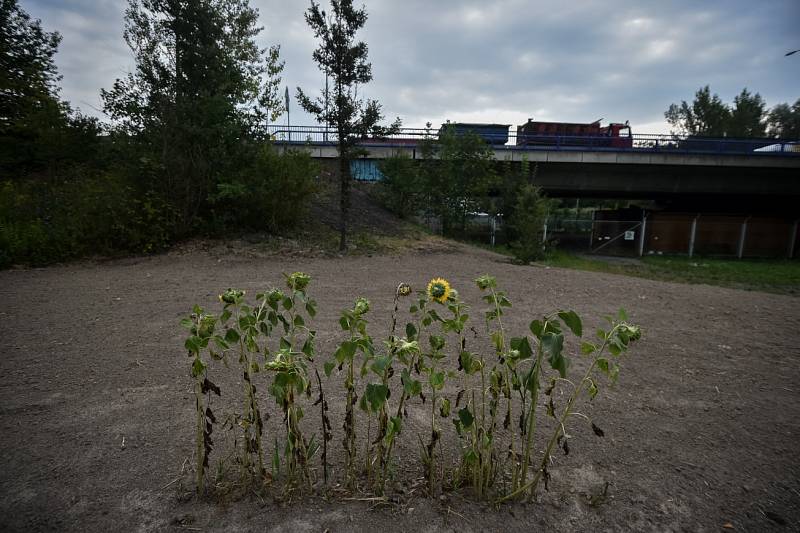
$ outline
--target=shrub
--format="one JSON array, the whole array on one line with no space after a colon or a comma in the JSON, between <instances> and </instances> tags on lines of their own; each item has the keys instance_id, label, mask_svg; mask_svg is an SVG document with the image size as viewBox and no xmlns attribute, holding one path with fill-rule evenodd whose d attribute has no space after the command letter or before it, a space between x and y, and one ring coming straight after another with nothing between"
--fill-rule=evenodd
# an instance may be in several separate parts
<instances>
[{"instance_id":1,"label":"shrub","mask_svg":"<svg viewBox=\"0 0 800 533\"><path fill-rule=\"evenodd\" d=\"M140 194L114 174L101 174L92 176L51 179L39 178L3 182L0 186L0 267L18 263L39 265L73 258L89 254L102 254L122 252L148 253L162 249L171 241L174 224L172 207L153 192Z\"/></svg>"},{"instance_id":2,"label":"shrub","mask_svg":"<svg viewBox=\"0 0 800 533\"><path fill-rule=\"evenodd\" d=\"M228 227L245 227L250 229L276 231L295 226L307 210L312 196L316 189L315 179L320 169L306 151L290 150L280 153L273 146L267 146L257 152L252 162L233 179L221 181L217 186L217 191L212 200L217 221Z\"/></svg>"}]
</instances>

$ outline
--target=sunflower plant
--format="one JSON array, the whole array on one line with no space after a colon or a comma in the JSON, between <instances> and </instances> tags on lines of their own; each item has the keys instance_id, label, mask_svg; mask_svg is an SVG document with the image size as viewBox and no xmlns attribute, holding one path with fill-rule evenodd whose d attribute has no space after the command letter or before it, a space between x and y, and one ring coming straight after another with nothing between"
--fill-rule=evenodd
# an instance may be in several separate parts
<instances>
[{"instance_id":1,"label":"sunflower plant","mask_svg":"<svg viewBox=\"0 0 800 533\"><path fill-rule=\"evenodd\" d=\"M394 363L399 360L405 366L403 378L420 354L418 341L396 336L399 299L410 294L411 290L409 284L401 283L396 287L392 316L390 336L384 342L384 352L375 355L370 364L370 371L379 378L380 383L369 383L362 398L363 410L374 414L377 420L375 437L373 441L369 434L370 421L368 419L367 454L367 473L378 493L383 494L392 463L392 451L395 440L402 431L402 411L406 393L404 388L399 401L397 413L394 417L390 415L389 399L391 395L391 380L395 375Z\"/></svg>"},{"instance_id":2,"label":"sunflower plant","mask_svg":"<svg viewBox=\"0 0 800 533\"><path fill-rule=\"evenodd\" d=\"M612 385L619 377L621 358L642 335L623 310L606 318L609 325L596 331L596 340L585 337L582 319L574 311L560 310L534 318L523 335L510 332L504 320L513 303L494 277L486 275L474 280L485 304L482 334L470 321L470 307L445 277L435 277L413 298L410 285L402 283L395 288L390 327L382 342L375 342L367 329L371 303L361 297L340 314L339 325L346 334L323 367L328 378L336 368L343 377L346 398L342 428L345 468L343 481L350 490L359 490L361 447L368 488L384 499L394 474L393 453L411 411L419 409L427 429L417 433L422 466L430 496L448 488L469 487L476 498L498 502L534 498L540 483L547 487L558 449L569 454L572 424L587 422L595 435L603 438L604 432L580 407L582 401L594 402L605 376ZM334 437L321 377L314 367L316 332L310 326L317 312L317 303L307 294L311 278L300 271L285 276L286 287L257 294L253 305L246 303L243 290L228 289L219 296L223 311L217 316L197 306L180 324L189 331L184 346L191 359L190 372L194 382L196 486L198 494L204 494L216 415L211 408L211 397L221 391L208 377L217 368L211 360L223 360L225 368L237 367L242 378L243 411L227 416L239 426L233 444L240 471L258 486L242 485L246 490L267 491L274 480L283 479L285 495L303 487L313 492L316 475L311 463L320 449L324 478L328 482L328 442ZM275 400L285 426L285 436L273 435L272 474L266 473L264 426L270 412L262 412L256 383L266 375L273 376L268 391ZM321 442L305 436L302 426L306 401L311 403L312 371L316 378L322 426ZM460 457L454 465L445 462L446 430L460 442ZM357 444L356 413L367 418L363 446ZM412 297L404 332L399 326L401 300ZM539 435L545 418L552 418L550 434ZM579 374L571 363L578 357L586 359ZM566 402L556 406L556 392L564 390ZM452 398L445 394L447 384L455 391ZM446 474L452 475L452 485L445 484Z\"/></svg>"},{"instance_id":3,"label":"sunflower plant","mask_svg":"<svg viewBox=\"0 0 800 533\"><path fill-rule=\"evenodd\" d=\"M420 335L427 326L422 321L429 325L432 320L426 311L428 299L425 293L421 294L416 304L412 304L409 309L409 314L415 319L405 325L405 338L397 339L395 336L399 303L399 298L410 296L412 292L410 285L402 282L395 291L395 303L392 318L392 332L388 342L392 344L398 360L402 364L401 375L401 387L400 396L394 418L394 427L386 446L384 465L384 480L387 476L387 471L391 464L393 447L402 430L402 420L408 417L407 402L414 397L424 398L423 387L421 381L415 377L420 375L421 361Z\"/></svg>"},{"instance_id":4,"label":"sunflower plant","mask_svg":"<svg viewBox=\"0 0 800 533\"><path fill-rule=\"evenodd\" d=\"M265 350L265 357L271 358L264 364L264 369L275 374L270 392L282 410L287 433L283 454L287 472L287 478L292 488L304 482L310 489L313 483L309 463L320 447L314 436L307 440L303 434L300 423L304 415L304 410L297 400L301 396L311 397L311 381L309 375L309 364L314 360L316 332L306 324L316 315L316 301L306 293L311 279L306 273L297 272L285 276L288 294L274 290L261 299L271 308L265 317L270 324L283 326L276 348ZM278 460L277 448L273 457L273 463Z\"/></svg>"},{"instance_id":5,"label":"sunflower plant","mask_svg":"<svg viewBox=\"0 0 800 533\"><path fill-rule=\"evenodd\" d=\"M257 388L254 382L254 376L262 369L256 358L260 353L259 338L262 333L258 326L259 315L264 308L257 309L245 304L245 290L228 289L218 296L224 308L220 316L220 323L225 327L224 342L225 353L231 351L237 355L243 378L243 412L237 417L242 433L242 447L240 455L240 463L245 470L254 469L258 477L263 478L266 474L263 461L264 453L262 441L263 433L263 421L257 395Z\"/></svg>"},{"instance_id":6,"label":"sunflower plant","mask_svg":"<svg viewBox=\"0 0 800 533\"><path fill-rule=\"evenodd\" d=\"M367 332L367 321L365 317L370 308L369 300L362 298L357 298L352 308L342 311L339 321L340 328L348 334L349 338L341 342L333 353L332 359L325 363L324 368L326 376L330 377L334 368L338 368L339 372L345 371L344 387L346 392L345 417L343 425L344 435L342 442L346 456L346 485L351 489L355 488L357 473L357 444L355 424L355 406L358 401L355 385L355 355L360 352L363 360L361 368L362 375L366 373L368 362L374 357L375 351L372 339Z\"/></svg>"},{"instance_id":7,"label":"sunflower plant","mask_svg":"<svg viewBox=\"0 0 800 533\"><path fill-rule=\"evenodd\" d=\"M553 447L558 444L566 456L569 452L567 426L572 417L582 418L590 424L594 434L601 438L605 434L588 416L576 410L576 403L582 396L593 402L599 391L596 373L605 374L612 384L616 382L619 372L618 358L627 351L632 343L642 338L640 327L629 323L625 311L621 308L615 317L608 316L609 330L598 329L599 344L582 339L583 327L580 317L574 311L560 311L532 321L529 326L536 347L534 352L525 347L524 352L515 356L520 359L531 359L532 363L522 377L521 386L531 393L528 410L524 413L524 443L522 461L518 466L519 473L515 487L496 501L500 502L516 498L533 498L539 483L543 481L546 487L550 477L548 469L553 461ZM528 466L532 460L534 436L536 428L536 410L542 382L546 377L544 366L545 358L553 372L547 380L548 386L543 392L547 398L546 405L546 416L554 418L555 424L537 468L528 481ZM580 354L590 359L589 365L578 381L568 380L570 361L564 349L564 329L569 331L580 340ZM553 397L554 390L561 385L572 388L566 404L559 413L555 407Z\"/></svg>"},{"instance_id":8,"label":"sunflower plant","mask_svg":"<svg viewBox=\"0 0 800 533\"><path fill-rule=\"evenodd\" d=\"M220 388L208 379L208 362L201 356L207 349L214 358L219 358L212 345L208 346L210 342L218 344L224 348L226 344L221 337L215 334L217 319L214 315L208 314L200 307L195 305L190 316L181 320L181 325L189 331L189 335L184 344L190 358L192 358L191 373L194 383L194 390L196 414L195 435L195 462L196 488L198 495L203 495L205 488L205 472L209 464L209 455L213 447L212 433L216 418L211 408L211 393L220 396Z\"/></svg>"}]
</instances>

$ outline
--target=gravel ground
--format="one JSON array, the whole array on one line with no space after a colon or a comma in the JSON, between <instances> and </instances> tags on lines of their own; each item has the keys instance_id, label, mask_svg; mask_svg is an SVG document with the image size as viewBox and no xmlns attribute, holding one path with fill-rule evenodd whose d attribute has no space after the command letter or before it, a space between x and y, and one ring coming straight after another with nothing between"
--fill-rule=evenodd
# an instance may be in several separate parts
<instances>
[{"instance_id":1,"label":"gravel ground","mask_svg":"<svg viewBox=\"0 0 800 533\"><path fill-rule=\"evenodd\" d=\"M800 530L800 465L797 442L800 435L800 300L793 297L699 285L690 286L596 273L513 265L489 252L456 246L453 250L388 256L330 258L228 255L197 250L152 257L0 272L0 334L3 340L0 389L0 530L127 531L196 530L233 531L403 531L658 530ZM481 308L473 279L486 272L496 276L515 304L505 322L511 333L524 334L531 319L558 308L573 309L583 316L587 332L601 325L601 317L623 306L645 334L626 359L616 388L603 388L594 403L582 409L604 429L607 437L598 439L576 419L570 428L572 453L554 457L550 487L535 503L490 507L452 491L433 501L413 489L421 474L412 430L424 422L423 406L413 403L410 427L398 446L398 483L405 493L386 506L349 499L339 490L329 498L312 496L290 502L248 496L231 501L195 501L187 496L192 480L178 475L192 451L193 399L179 320L196 303L216 310L216 294L228 287L245 288L249 294L282 283L281 272L304 270L313 276L311 292L318 301L319 358L325 361L341 337L337 316L359 294L372 300L375 330L389 321L392 291L400 280L421 288L432 276L446 276L466 300ZM335 381L328 387L335 433L330 454L340 457L342 390ZM235 378L220 377L226 404L236 398ZM303 422L309 435L320 427L313 410ZM588 504L608 483L607 499L597 506ZM334 460L334 478L341 480L341 461ZM279 417L274 415L266 430L270 436ZM455 438L446 436L444 448L454 448ZM274 410L270 399L262 398L262 405Z\"/></svg>"}]
</instances>

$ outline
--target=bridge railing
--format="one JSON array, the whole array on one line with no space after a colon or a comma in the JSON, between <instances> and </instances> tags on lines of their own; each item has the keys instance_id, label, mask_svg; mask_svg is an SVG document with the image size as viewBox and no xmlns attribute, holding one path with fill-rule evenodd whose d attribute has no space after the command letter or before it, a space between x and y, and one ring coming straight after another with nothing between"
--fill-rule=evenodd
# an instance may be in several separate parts
<instances>
[{"instance_id":1,"label":"bridge railing","mask_svg":"<svg viewBox=\"0 0 800 533\"><path fill-rule=\"evenodd\" d=\"M512 131L507 134L494 134L486 132L475 132L495 149L502 150L613 151L671 153L691 153L704 154L770 156L800 156L800 141L762 138L754 139L713 138L666 134L645 134L637 133L621 137L530 134L523 134ZM338 139L335 129L322 126L301 126L267 125L266 132L275 142L296 144L335 145ZM416 146L424 140L436 141L439 137L438 129L412 128L401 128L395 133L387 135L370 135L362 137L359 144L366 147L401 147Z\"/></svg>"}]
</instances>

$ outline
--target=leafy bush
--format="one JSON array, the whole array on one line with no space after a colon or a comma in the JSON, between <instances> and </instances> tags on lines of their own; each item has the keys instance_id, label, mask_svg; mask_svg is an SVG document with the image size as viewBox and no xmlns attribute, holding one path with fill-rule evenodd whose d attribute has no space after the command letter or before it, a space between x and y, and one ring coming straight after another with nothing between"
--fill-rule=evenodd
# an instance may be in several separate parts
<instances>
[{"instance_id":1,"label":"leafy bush","mask_svg":"<svg viewBox=\"0 0 800 533\"><path fill-rule=\"evenodd\" d=\"M306 151L290 150L280 153L273 146L266 146L257 153L252 162L233 179L221 181L217 186L217 192L212 198L216 219L225 226L246 227L255 230L265 230L276 231L296 225L308 208L312 195L316 189L315 177L319 174L319 167Z\"/></svg>"},{"instance_id":2,"label":"leafy bush","mask_svg":"<svg viewBox=\"0 0 800 533\"><path fill-rule=\"evenodd\" d=\"M0 266L22 263L39 265L89 254L122 252L149 253L163 248L171 241L174 224L172 208L152 192L140 194L118 177L110 174L67 179L29 179L3 182L0 186Z\"/></svg>"}]
</instances>

